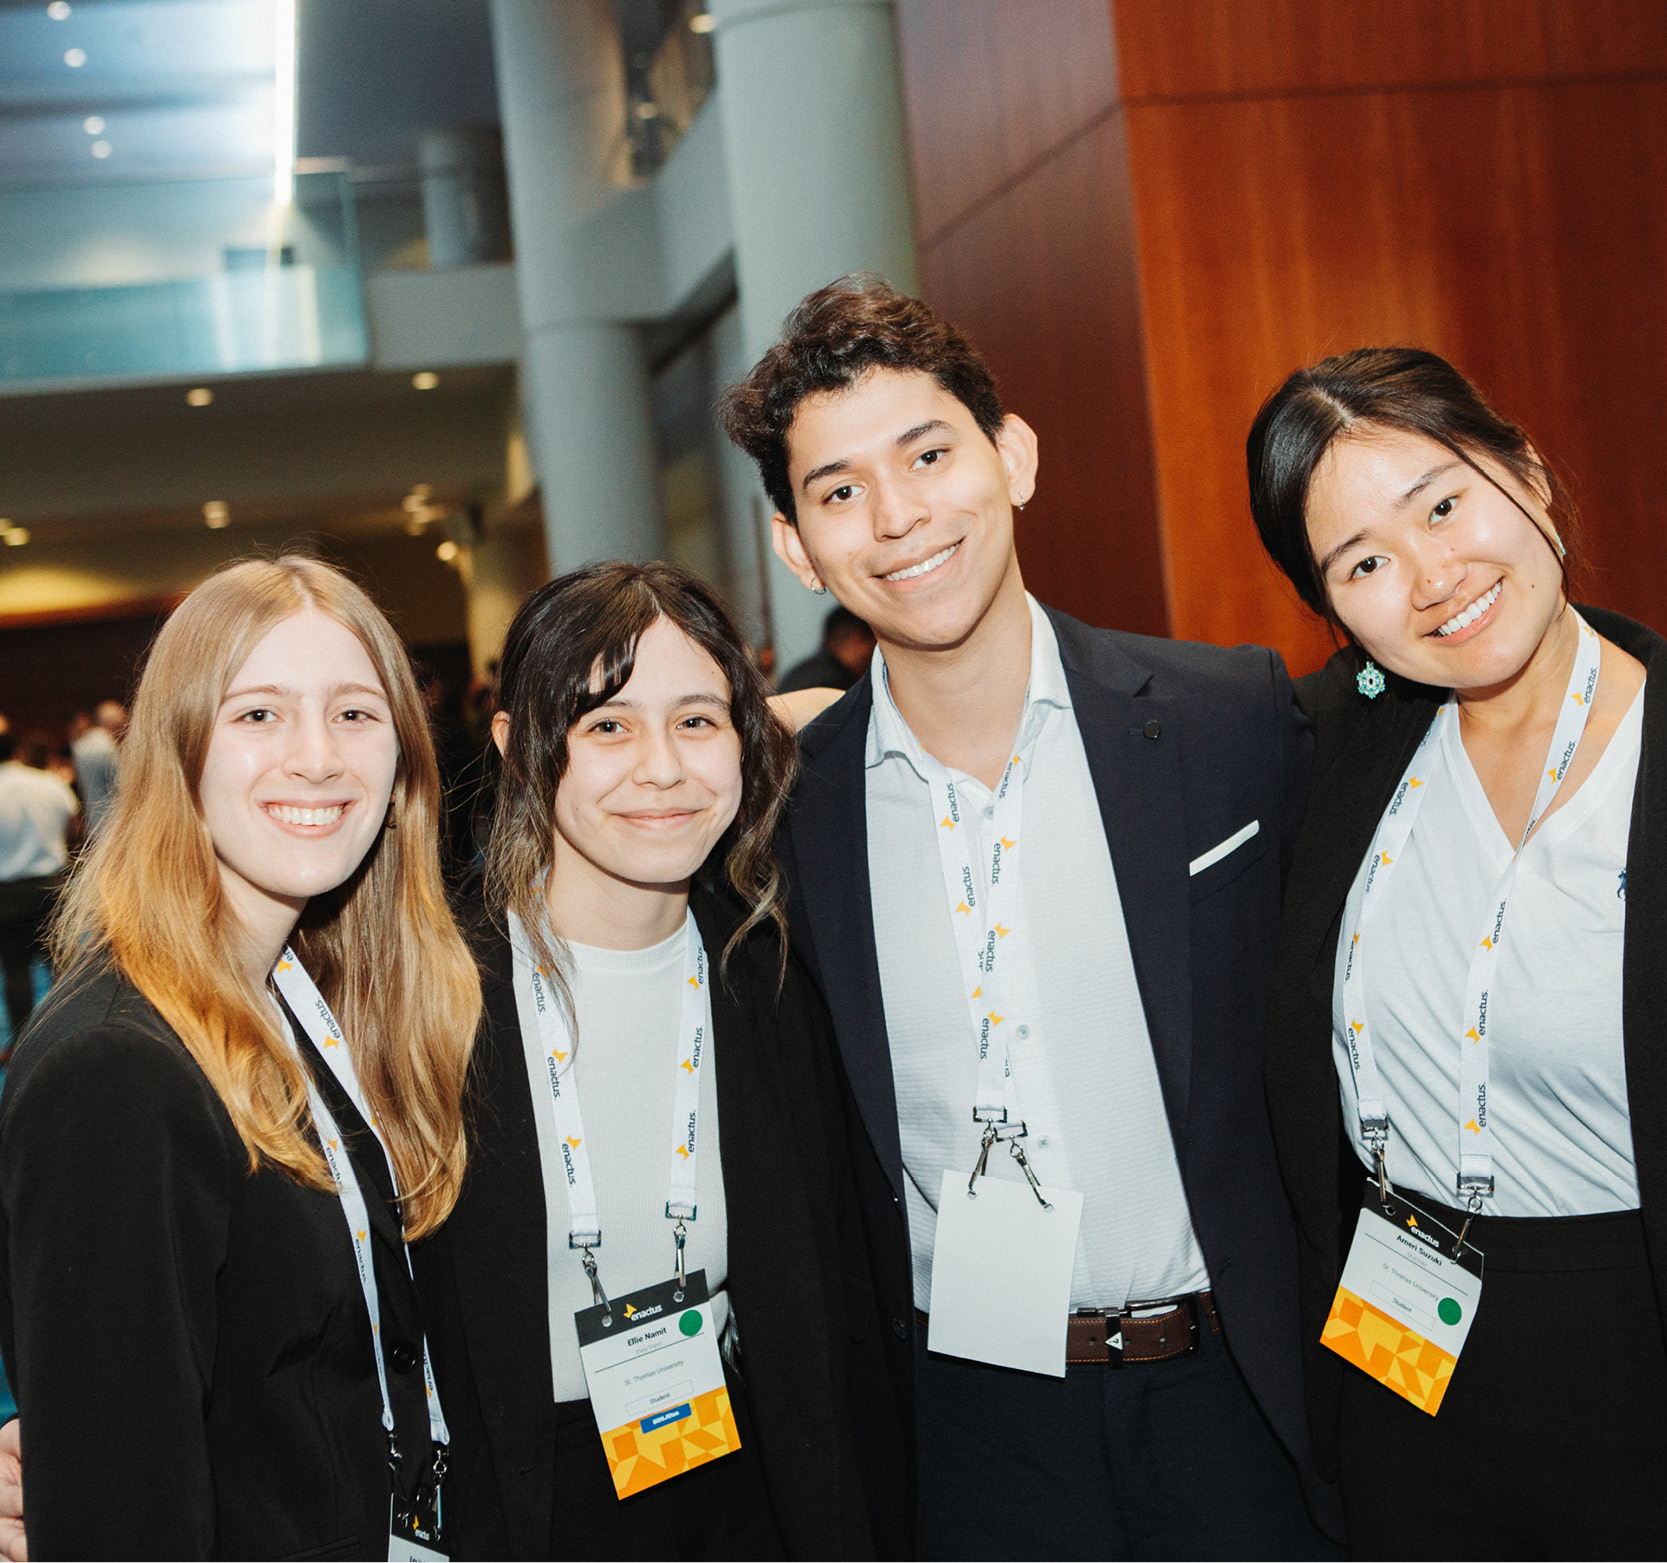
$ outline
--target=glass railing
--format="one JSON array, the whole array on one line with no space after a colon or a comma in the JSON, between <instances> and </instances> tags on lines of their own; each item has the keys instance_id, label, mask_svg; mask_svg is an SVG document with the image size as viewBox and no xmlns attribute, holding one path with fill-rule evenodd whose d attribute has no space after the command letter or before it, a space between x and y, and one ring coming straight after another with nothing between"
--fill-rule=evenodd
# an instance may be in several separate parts
<instances>
[{"instance_id":1,"label":"glass railing","mask_svg":"<svg viewBox=\"0 0 1667 1563\"><path fill-rule=\"evenodd\" d=\"M0 189L0 389L13 390L96 381L164 379L364 364L368 347L354 206L344 174L333 171L298 175L292 204L274 206L271 178Z\"/></svg>"}]
</instances>

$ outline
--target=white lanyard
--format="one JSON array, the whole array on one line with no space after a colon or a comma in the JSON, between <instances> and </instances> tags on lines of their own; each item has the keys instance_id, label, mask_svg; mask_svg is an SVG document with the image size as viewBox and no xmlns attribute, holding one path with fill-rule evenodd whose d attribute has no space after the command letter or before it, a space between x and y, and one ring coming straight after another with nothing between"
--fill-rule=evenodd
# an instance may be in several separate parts
<instances>
[{"instance_id":1,"label":"white lanyard","mask_svg":"<svg viewBox=\"0 0 1667 1563\"><path fill-rule=\"evenodd\" d=\"M530 1006L543 1059L544 1092L534 1091L548 1102L565 1173L570 1222L567 1238L569 1248L580 1250L598 1302L605 1303L592 1252L602 1241L597 1197L582 1123L571 1024L561 1001L534 960L530 941L520 919L511 911L509 922L517 986L524 1026ZM685 919L685 960L674 1076L675 1088L665 1216L676 1223L673 1232L678 1280L684 1279L685 1224L697 1217L698 1119L700 1084L709 1038L709 970L704 944L691 910Z\"/></svg>"},{"instance_id":2,"label":"white lanyard","mask_svg":"<svg viewBox=\"0 0 1667 1563\"><path fill-rule=\"evenodd\" d=\"M972 1118L985 1126L979 1162L969 1182L969 1190L986 1167L990 1147L998 1141L1010 1141L1011 1152L1042 1204L1050 1209L1019 1142L1027 1132L1019 1110L1006 1035L999 1029L1007 1019L1020 916L1020 873L1016 855L1021 841L1023 786L1038 741L1035 734L1027 746L1008 760L992 802L992 843L988 854L975 854L971 813L945 765L921 748L919 752L929 784L938 852L972 1029L978 1043L978 1069Z\"/></svg>"},{"instance_id":3,"label":"white lanyard","mask_svg":"<svg viewBox=\"0 0 1667 1563\"><path fill-rule=\"evenodd\" d=\"M1575 614L1579 635L1577 654L1526 827L1492 894L1487 918L1470 961L1464 1007L1459 1024L1460 1073L1458 1194L1479 1210L1482 1196L1493 1192L1491 1127L1487 1103L1489 1072L1488 1011L1508 903L1527 839L1554 799L1579 747L1598 682L1602 646L1596 633ZM1389 1112L1372 1042L1365 989L1363 936L1386 879L1408 844L1422 800L1428 763L1448 727L1458 722L1458 703L1451 697L1440 708L1401 781L1374 838L1360 907L1346 960L1343 990L1346 1036L1363 1135L1382 1176Z\"/></svg>"},{"instance_id":4,"label":"white lanyard","mask_svg":"<svg viewBox=\"0 0 1667 1563\"><path fill-rule=\"evenodd\" d=\"M336 1184L353 1245L372 1330L372 1342L382 1400L384 1429L392 1436L395 1428L380 1332L379 1296L372 1254L368 1208L351 1160L345 1153L342 1132L309 1073L309 1101L329 1171ZM399 1183L378 1123L362 1092L342 1032L329 1007L292 950L286 946L271 976L287 1003L382 1148L397 1200ZM422 1358L431 1440L444 1449L449 1443L449 1432L443 1415L425 1333L422 1343ZM411 1270L409 1250L405 1250L407 1269Z\"/></svg>"}]
</instances>

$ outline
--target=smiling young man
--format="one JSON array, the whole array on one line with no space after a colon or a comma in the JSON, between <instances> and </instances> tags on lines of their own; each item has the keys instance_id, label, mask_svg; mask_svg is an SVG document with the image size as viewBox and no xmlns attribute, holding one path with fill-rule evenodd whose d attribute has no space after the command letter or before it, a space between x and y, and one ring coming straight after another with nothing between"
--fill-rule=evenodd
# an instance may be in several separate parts
<instances>
[{"instance_id":1,"label":"smiling young man","mask_svg":"<svg viewBox=\"0 0 1667 1563\"><path fill-rule=\"evenodd\" d=\"M969 343L925 306L875 280L849 279L809 296L788 319L783 338L724 401L727 431L756 460L774 504L775 550L801 580L872 624L878 644L871 672L804 732L802 782L783 842L797 940L831 1003L848 1087L855 1216L848 1235L859 1408L882 1547L944 1557L1315 1556L1329 1551L1303 1500L1331 1526L1335 1500L1313 1475L1299 1377L1294 1238L1263 1109L1261 1020L1275 944L1282 874L1303 802L1309 743L1277 655L1167 642L1086 627L1028 597L1014 546L1014 520L1038 482L1037 435L1002 407L989 372Z\"/></svg>"}]
</instances>

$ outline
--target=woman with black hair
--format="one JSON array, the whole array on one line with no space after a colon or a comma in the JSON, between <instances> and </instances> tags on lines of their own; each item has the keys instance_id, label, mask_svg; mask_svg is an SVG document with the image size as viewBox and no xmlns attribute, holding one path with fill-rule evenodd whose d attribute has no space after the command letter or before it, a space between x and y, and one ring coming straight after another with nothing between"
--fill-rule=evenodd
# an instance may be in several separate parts
<instances>
[{"instance_id":1,"label":"woman with black hair","mask_svg":"<svg viewBox=\"0 0 1667 1563\"><path fill-rule=\"evenodd\" d=\"M845 1405L838 1195L842 1138L829 1021L813 986L785 949L783 889L770 845L797 753L729 619L697 578L669 565L594 565L550 583L526 601L507 634L492 736L502 762L486 870L472 916L487 1008L475 1056L470 1170L453 1220L418 1257L419 1281L440 1306L436 1367L453 1425L450 1538L459 1557L666 1557L859 1556L871 1550Z\"/></svg>"},{"instance_id":2,"label":"woman with black hair","mask_svg":"<svg viewBox=\"0 0 1667 1563\"><path fill-rule=\"evenodd\" d=\"M1252 510L1266 548L1306 602L1342 631L1348 645L1299 689L1317 730L1310 810L1293 859L1267 1035L1267 1085L1278 1154L1298 1218L1309 1402L1318 1454L1338 1472L1356 1556L1662 1556L1667 1537L1658 1488L1667 1467L1667 1227L1667 983L1661 958L1667 911L1667 641L1622 615L1571 603L1577 555L1572 504L1539 451L1448 363L1424 351L1371 348L1295 373L1262 407L1247 441Z\"/></svg>"}]
</instances>

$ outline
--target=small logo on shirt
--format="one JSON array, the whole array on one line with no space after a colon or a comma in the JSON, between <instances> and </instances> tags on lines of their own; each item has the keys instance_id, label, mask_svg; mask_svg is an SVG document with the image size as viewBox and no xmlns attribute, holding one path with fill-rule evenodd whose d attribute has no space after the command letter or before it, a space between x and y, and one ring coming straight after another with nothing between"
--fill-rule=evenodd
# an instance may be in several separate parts
<instances>
[{"instance_id":1,"label":"small logo on shirt","mask_svg":"<svg viewBox=\"0 0 1667 1563\"><path fill-rule=\"evenodd\" d=\"M1622 869L1619 873L1619 882L1617 892L1617 898L1625 900L1626 896L1626 870Z\"/></svg>"}]
</instances>

